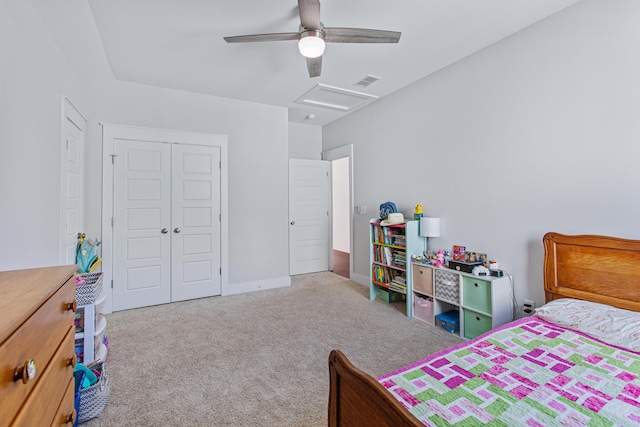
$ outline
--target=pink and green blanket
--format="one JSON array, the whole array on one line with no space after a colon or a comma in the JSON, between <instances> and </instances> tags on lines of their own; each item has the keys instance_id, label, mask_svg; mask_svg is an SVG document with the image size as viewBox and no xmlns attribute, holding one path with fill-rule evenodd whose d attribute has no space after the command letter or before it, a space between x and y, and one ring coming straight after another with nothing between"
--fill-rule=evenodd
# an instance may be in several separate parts
<instances>
[{"instance_id":1,"label":"pink and green blanket","mask_svg":"<svg viewBox=\"0 0 640 427\"><path fill-rule=\"evenodd\" d=\"M608 345L580 333L550 324L536 317L528 317L501 327L475 339L444 350L425 359L383 376L378 379L409 411L427 426L540 426L628 426L640 424L640 354Z\"/></svg>"}]
</instances>

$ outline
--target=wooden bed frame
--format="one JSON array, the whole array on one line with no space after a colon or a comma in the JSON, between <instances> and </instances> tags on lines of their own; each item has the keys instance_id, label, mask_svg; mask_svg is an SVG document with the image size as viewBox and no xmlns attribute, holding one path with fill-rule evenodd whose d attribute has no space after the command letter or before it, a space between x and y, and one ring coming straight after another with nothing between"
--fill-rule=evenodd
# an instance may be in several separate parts
<instances>
[{"instance_id":1,"label":"wooden bed frame","mask_svg":"<svg viewBox=\"0 0 640 427\"><path fill-rule=\"evenodd\" d=\"M546 301L566 297L598 302L634 311L640 311L640 241L593 235L581 235L571 236L548 232L543 238L544 252L544 288ZM375 379L354 366L340 350L332 350L329 356L330 388L328 411L328 423L330 427L345 426L415 426L424 426L412 415Z\"/></svg>"}]
</instances>

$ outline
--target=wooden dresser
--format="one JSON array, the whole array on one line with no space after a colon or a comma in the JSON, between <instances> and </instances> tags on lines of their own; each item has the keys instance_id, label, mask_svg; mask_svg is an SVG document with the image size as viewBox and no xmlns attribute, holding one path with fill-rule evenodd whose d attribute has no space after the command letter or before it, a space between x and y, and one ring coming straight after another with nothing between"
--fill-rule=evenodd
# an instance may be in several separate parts
<instances>
[{"instance_id":1,"label":"wooden dresser","mask_svg":"<svg viewBox=\"0 0 640 427\"><path fill-rule=\"evenodd\" d=\"M72 425L75 420L73 368L76 362L74 350L74 321L76 305L75 294L75 276L76 266L64 266L0 272L0 426L49 426Z\"/></svg>"}]
</instances>

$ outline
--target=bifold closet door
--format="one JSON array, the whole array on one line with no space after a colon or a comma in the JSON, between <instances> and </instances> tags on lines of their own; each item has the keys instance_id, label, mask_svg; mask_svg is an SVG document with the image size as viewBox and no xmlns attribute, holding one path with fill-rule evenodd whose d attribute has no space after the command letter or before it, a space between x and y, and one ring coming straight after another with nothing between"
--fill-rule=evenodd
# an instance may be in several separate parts
<instances>
[{"instance_id":1,"label":"bifold closet door","mask_svg":"<svg viewBox=\"0 0 640 427\"><path fill-rule=\"evenodd\" d=\"M220 243L221 239L220 172L220 147L173 144L172 149L172 261L171 300L177 301L221 294L221 281L220 264L221 256Z\"/></svg>"},{"instance_id":2,"label":"bifold closet door","mask_svg":"<svg viewBox=\"0 0 640 427\"><path fill-rule=\"evenodd\" d=\"M122 310L221 294L221 254L220 147L131 140L116 140L114 144L113 251L113 310Z\"/></svg>"},{"instance_id":3,"label":"bifold closet door","mask_svg":"<svg viewBox=\"0 0 640 427\"><path fill-rule=\"evenodd\" d=\"M154 142L127 140L118 140L114 144L113 248L113 310L121 310L170 302L171 296L171 211L171 144Z\"/></svg>"}]
</instances>

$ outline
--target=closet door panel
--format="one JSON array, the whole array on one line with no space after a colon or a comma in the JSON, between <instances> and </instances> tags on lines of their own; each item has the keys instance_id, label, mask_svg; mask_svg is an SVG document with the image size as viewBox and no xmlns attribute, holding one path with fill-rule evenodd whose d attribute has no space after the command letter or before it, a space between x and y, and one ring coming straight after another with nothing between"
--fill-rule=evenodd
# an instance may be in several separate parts
<instances>
[{"instance_id":1,"label":"closet door panel","mask_svg":"<svg viewBox=\"0 0 640 427\"><path fill-rule=\"evenodd\" d=\"M221 228L220 215L221 209L220 196L220 147L197 146L184 144L174 144L172 154L172 284L171 296L172 302L221 294L220 256Z\"/></svg>"},{"instance_id":2,"label":"closet door panel","mask_svg":"<svg viewBox=\"0 0 640 427\"><path fill-rule=\"evenodd\" d=\"M114 243L113 260L113 310L121 310L170 302L170 259L171 237L170 233L163 233L161 229L170 227L171 203L171 144L131 140L119 140L115 142L113 226Z\"/></svg>"}]
</instances>

